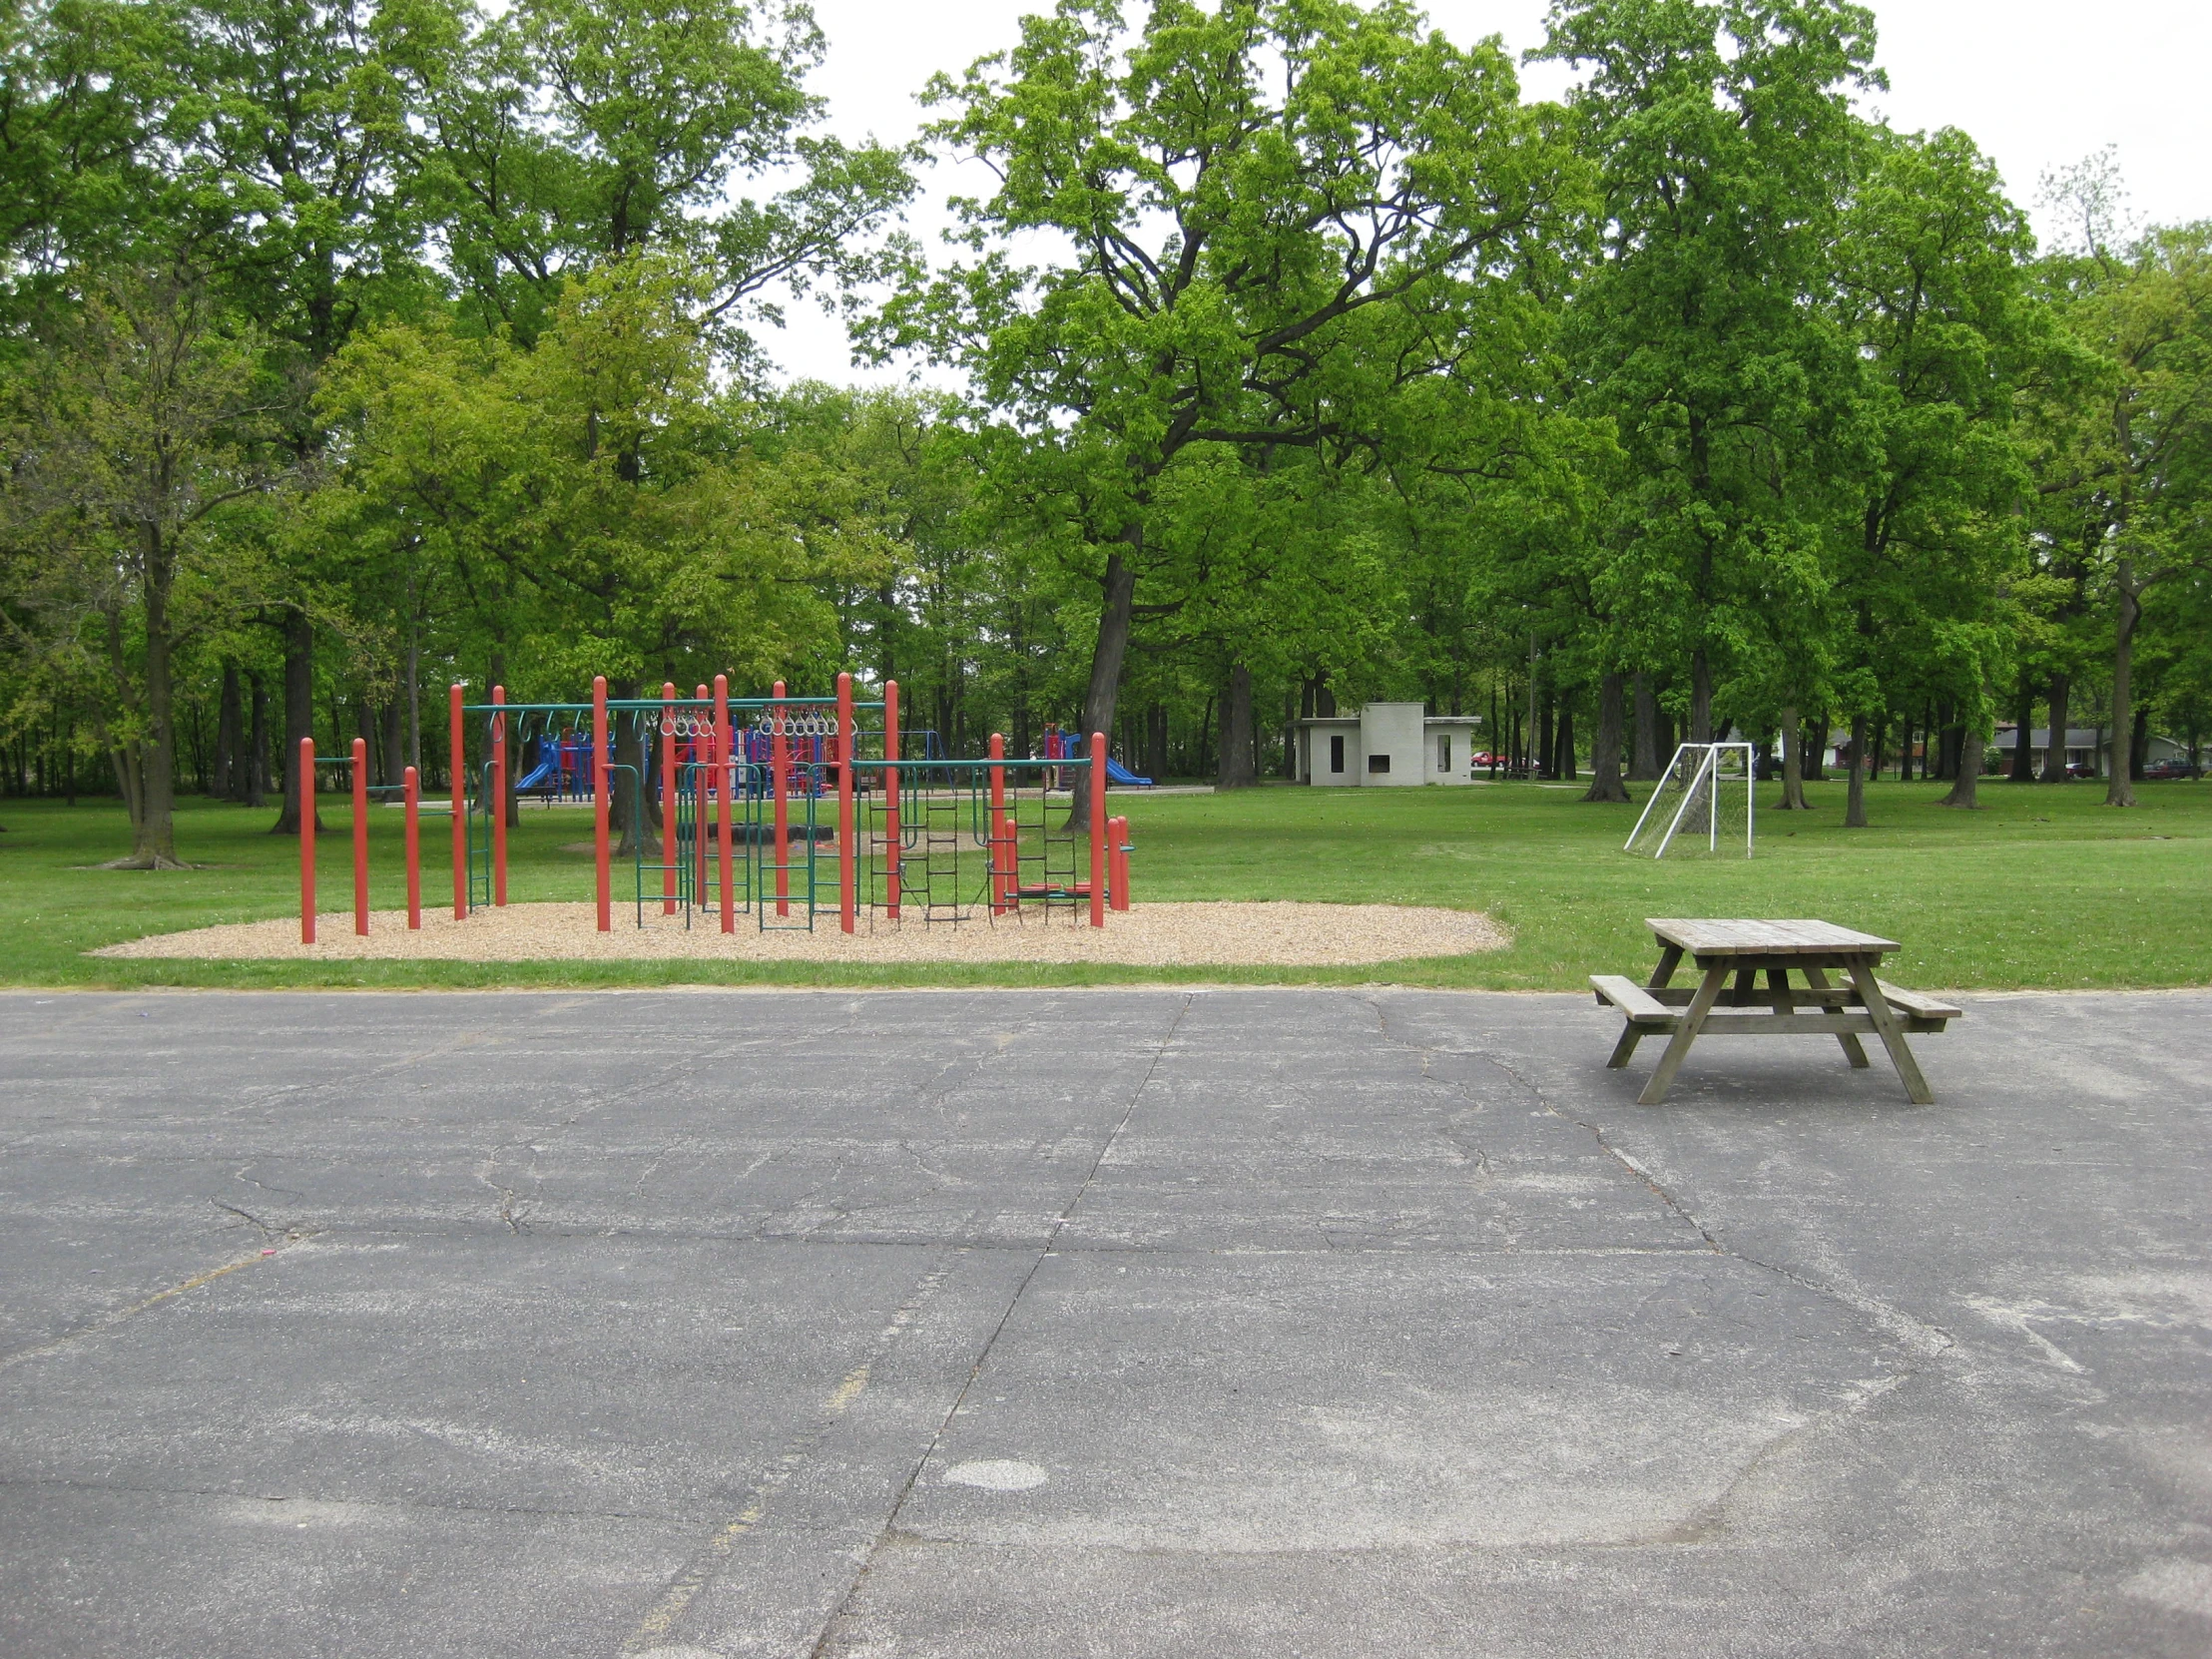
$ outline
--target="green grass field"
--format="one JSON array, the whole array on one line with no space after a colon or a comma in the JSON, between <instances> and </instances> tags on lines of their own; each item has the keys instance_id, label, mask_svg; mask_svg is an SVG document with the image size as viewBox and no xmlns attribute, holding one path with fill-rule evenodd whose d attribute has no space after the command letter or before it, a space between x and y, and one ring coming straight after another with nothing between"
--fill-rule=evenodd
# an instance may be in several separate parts
<instances>
[{"instance_id":1,"label":"green grass field","mask_svg":"<svg viewBox=\"0 0 2212 1659\"><path fill-rule=\"evenodd\" d=\"M1501 785L1458 790L1343 791L1272 787L1228 797L1113 795L1132 822L1136 900L1285 898L1418 903L1487 910L1514 933L1504 952L1356 969L1157 969L1073 966L838 968L811 964L641 963L283 963L97 960L86 949L150 933L293 913L296 845L266 833L272 813L191 801L179 813L179 850L200 868L153 874L92 867L127 850L127 824L115 805L0 802L0 983L40 986L435 986L726 983L856 984L1058 984L1142 980L1391 982L1512 989L1579 988L1590 971L1641 971L1653 953L1644 915L1816 916L1900 938L1906 947L1885 971L1901 983L1927 988L2179 986L2212 983L2212 784L2142 785L2139 811L2104 809L2101 785L2018 786L1988 781L1975 814L1939 808L1942 785L1876 784L1870 791L1871 830L1842 830L1843 785L1812 785L1810 814L1762 813L1755 859L1639 861L1619 851L1635 809L1584 806L1571 786ZM560 847L589 833L583 812L528 810L513 843L510 891L514 900L589 898L590 859ZM348 903L347 807L324 805L322 908ZM398 812L373 810L377 907L400 904ZM425 900L449 893L443 820L425 820Z\"/></svg>"}]
</instances>

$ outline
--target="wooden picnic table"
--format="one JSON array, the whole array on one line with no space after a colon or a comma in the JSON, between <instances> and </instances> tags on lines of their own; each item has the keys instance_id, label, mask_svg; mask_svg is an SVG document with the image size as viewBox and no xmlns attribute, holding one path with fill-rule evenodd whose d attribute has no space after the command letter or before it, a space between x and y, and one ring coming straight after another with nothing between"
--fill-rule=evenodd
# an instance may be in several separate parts
<instances>
[{"instance_id":1,"label":"wooden picnic table","mask_svg":"<svg viewBox=\"0 0 2212 1659\"><path fill-rule=\"evenodd\" d=\"M1933 1096L1906 1042L1906 1032L1940 1032L1960 1009L1881 981L1875 971L1883 954L1900 949L1898 942L1818 920L1646 918L1660 946L1660 962L1644 986L1620 976L1591 975L1598 1001L1620 1008L1627 1022L1607 1066L1625 1067L1643 1036L1666 1033L1670 1042L1639 1098L1640 1105L1662 1101L1695 1040L1700 1036L1835 1034L1854 1069L1870 1065L1859 1036L1879 1035L1914 1103L1934 1104ZM1669 984L1686 955L1704 975L1694 988ZM1789 983L1793 971L1804 977L1803 988ZM1831 983L1830 971L1841 973L1845 983Z\"/></svg>"}]
</instances>

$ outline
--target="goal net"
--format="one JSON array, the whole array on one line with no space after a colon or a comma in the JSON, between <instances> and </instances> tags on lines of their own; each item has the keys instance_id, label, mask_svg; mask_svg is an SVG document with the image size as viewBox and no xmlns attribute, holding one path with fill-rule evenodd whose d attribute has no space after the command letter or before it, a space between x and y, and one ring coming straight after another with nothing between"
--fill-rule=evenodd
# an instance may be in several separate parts
<instances>
[{"instance_id":1,"label":"goal net","mask_svg":"<svg viewBox=\"0 0 2212 1659\"><path fill-rule=\"evenodd\" d=\"M1668 855L1750 856L1752 851L1754 747L1743 743L1681 744L1641 815L1624 848L1632 854L1656 858Z\"/></svg>"}]
</instances>

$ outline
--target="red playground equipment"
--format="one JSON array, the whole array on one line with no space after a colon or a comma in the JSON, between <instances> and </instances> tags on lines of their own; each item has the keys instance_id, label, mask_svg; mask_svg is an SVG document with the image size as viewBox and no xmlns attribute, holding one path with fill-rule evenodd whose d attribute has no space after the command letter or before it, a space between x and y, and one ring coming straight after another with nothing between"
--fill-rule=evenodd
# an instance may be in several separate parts
<instances>
[{"instance_id":1,"label":"red playground equipment","mask_svg":"<svg viewBox=\"0 0 2212 1659\"><path fill-rule=\"evenodd\" d=\"M1063 739L1046 758L1011 758L995 733L984 759L946 759L928 733L918 755L905 754L896 681L885 682L881 701L855 701L850 674L839 674L833 698L792 697L779 681L767 698L730 699L726 675L684 699L667 683L658 699L609 699L602 676L589 704L511 704L498 686L487 705L468 705L458 684L449 693L453 919L508 904L508 804L528 793L551 803L589 799L592 808L596 923L601 932L613 928L617 811L627 827L628 902L643 927L649 905L689 927L706 911L729 933L743 914L758 928L811 928L831 910L846 934L878 923L1085 920L1094 927L1129 904L1128 821L1105 813L1109 766L1104 736L1092 733L1085 756ZM366 747L356 740L352 759L355 931L369 931ZM408 927L420 927L418 780L410 767L404 785ZM315 839L309 811L300 837L301 939L314 943ZM1085 770L1100 781L1081 827L1047 797ZM301 740L302 777L313 777L312 739ZM520 781L510 777L515 755L528 763Z\"/></svg>"}]
</instances>

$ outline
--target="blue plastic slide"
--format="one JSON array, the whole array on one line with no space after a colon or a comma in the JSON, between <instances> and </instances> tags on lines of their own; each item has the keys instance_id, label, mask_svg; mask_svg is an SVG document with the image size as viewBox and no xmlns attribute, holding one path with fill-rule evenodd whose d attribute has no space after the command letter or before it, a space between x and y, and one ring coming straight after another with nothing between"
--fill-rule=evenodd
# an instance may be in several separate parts
<instances>
[{"instance_id":1,"label":"blue plastic slide","mask_svg":"<svg viewBox=\"0 0 2212 1659\"><path fill-rule=\"evenodd\" d=\"M1106 763L1108 776L1110 784L1128 787L1154 787L1151 778L1136 776L1120 763L1109 756Z\"/></svg>"},{"instance_id":2,"label":"blue plastic slide","mask_svg":"<svg viewBox=\"0 0 2212 1659\"><path fill-rule=\"evenodd\" d=\"M558 747L548 746L543 752L543 759L528 775L516 781L512 788L518 793L557 788L560 782L561 774Z\"/></svg>"}]
</instances>

